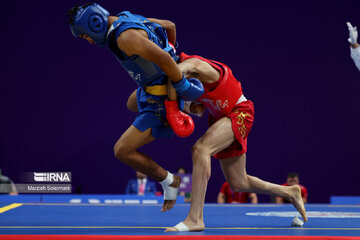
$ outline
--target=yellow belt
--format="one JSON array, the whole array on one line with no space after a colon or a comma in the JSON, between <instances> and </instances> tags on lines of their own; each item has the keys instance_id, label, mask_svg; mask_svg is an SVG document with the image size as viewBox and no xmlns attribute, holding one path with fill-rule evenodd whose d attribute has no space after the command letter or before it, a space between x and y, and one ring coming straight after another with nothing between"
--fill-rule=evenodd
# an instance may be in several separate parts
<instances>
[{"instance_id":1,"label":"yellow belt","mask_svg":"<svg viewBox=\"0 0 360 240\"><path fill-rule=\"evenodd\" d=\"M167 95L167 85L157 85L153 86L145 86L145 92L146 92L152 95L159 96Z\"/></svg>"}]
</instances>

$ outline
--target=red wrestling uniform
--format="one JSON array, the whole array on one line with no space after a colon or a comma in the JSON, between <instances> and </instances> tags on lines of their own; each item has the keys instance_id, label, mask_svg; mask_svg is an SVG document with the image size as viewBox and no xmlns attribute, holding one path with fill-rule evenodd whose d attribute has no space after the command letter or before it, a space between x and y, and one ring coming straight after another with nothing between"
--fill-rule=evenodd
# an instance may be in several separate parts
<instances>
[{"instance_id":1,"label":"red wrestling uniform","mask_svg":"<svg viewBox=\"0 0 360 240\"><path fill-rule=\"evenodd\" d=\"M220 192L224 194L226 199L226 203L231 203L235 202L240 203L247 203L251 202L249 200L250 193L246 192L234 192L232 191L230 186L227 181L222 186Z\"/></svg>"},{"instance_id":2,"label":"red wrestling uniform","mask_svg":"<svg viewBox=\"0 0 360 240\"><path fill-rule=\"evenodd\" d=\"M229 117L232 122L232 127L236 140L229 147L218 153L214 157L218 159L223 159L241 155L247 151L247 137L252 127L254 119L254 106L252 102L246 99L243 95L241 84L233 75L231 69L226 65L222 63L204 58L196 55L191 56L181 52L180 57L180 62L190 58L196 58L206 62L219 72L220 76L218 81L214 83L203 83L206 92L196 101L198 101L203 104L210 113L209 120L210 125L211 125L218 120L224 117Z\"/></svg>"}]
</instances>

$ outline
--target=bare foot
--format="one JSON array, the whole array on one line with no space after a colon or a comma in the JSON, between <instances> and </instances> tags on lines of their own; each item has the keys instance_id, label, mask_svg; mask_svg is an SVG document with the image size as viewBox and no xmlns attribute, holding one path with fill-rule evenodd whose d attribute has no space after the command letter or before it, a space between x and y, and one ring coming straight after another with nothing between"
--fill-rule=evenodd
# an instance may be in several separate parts
<instances>
[{"instance_id":1,"label":"bare foot","mask_svg":"<svg viewBox=\"0 0 360 240\"><path fill-rule=\"evenodd\" d=\"M306 210L305 209L303 200L301 194L301 189L299 185L295 185L290 187L290 196L289 200L294 206L298 211L302 217L305 223L306 222L308 221L306 214Z\"/></svg>"},{"instance_id":2,"label":"bare foot","mask_svg":"<svg viewBox=\"0 0 360 240\"><path fill-rule=\"evenodd\" d=\"M186 225L187 229L187 231L191 232L202 231L205 229L205 226L203 222L202 221L197 223L185 220L183 223ZM177 228L176 227L176 226L172 227L167 227L165 230L165 232L177 232L182 230Z\"/></svg>"},{"instance_id":3,"label":"bare foot","mask_svg":"<svg viewBox=\"0 0 360 240\"><path fill-rule=\"evenodd\" d=\"M161 212L167 212L165 211L172 209L176 201L176 199L173 200L164 200L163 206L161 210ZM169 187L179 188L181 183L181 177L174 175L174 179L172 184L168 186L171 186Z\"/></svg>"}]
</instances>

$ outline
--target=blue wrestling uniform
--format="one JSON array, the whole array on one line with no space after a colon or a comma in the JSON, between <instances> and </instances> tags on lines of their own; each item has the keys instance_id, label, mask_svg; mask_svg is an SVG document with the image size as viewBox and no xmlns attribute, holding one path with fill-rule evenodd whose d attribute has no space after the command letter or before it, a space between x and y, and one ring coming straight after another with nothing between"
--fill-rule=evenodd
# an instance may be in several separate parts
<instances>
[{"instance_id":1,"label":"blue wrestling uniform","mask_svg":"<svg viewBox=\"0 0 360 240\"><path fill-rule=\"evenodd\" d=\"M138 85L137 94L137 102L139 113L132 125L142 131L152 128L152 135L154 138L165 137L170 137L173 132L167 122L164 101L167 97L167 85L168 79L165 73L154 63L144 59L137 55L129 57L122 51L118 48L116 40L123 31L130 29L140 29L146 31L150 40L167 52L175 59L176 56L173 48L169 45L166 32L164 28L158 24L151 22L146 18L140 15L132 14L128 11L124 11L117 15L120 18L113 23L107 33L106 40L107 45L124 68Z\"/></svg>"}]
</instances>

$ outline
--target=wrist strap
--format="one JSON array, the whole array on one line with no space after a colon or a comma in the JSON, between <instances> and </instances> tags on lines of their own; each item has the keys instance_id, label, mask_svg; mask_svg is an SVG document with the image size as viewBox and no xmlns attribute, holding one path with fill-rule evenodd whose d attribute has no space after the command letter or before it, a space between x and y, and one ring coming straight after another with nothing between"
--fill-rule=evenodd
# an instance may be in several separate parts
<instances>
[{"instance_id":1,"label":"wrist strap","mask_svg":"<svg viewBox=\"0 0 360 240\"><path fill-rule=\"evenodd\" d=\"M172 83L173 87L175 88L178 93L181 93L187 90L190 86L190 82L183 76L182 80L176 83Z\"/></svg>"}]
</instances>

